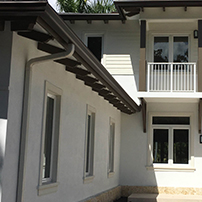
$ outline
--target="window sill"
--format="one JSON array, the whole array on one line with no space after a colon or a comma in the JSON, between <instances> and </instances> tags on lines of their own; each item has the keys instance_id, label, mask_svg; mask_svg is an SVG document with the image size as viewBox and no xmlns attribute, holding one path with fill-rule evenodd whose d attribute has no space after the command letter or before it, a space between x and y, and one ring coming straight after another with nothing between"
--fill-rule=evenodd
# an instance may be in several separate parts
<instances>
[{"instance_id":1,"label":"window sill","mask_svg":"<svg viewBox=\"0 0 202 202\"><path fill-rule=\"evenodd\" d=\"M84 176L83 183L86 184L91 183L93 181L94 177L95 176L86 176L85 178Z\"/></svg>"},{"instance_id":2,"label":"window sill","mask_svg":"<svg viewBox=\"0 0 202 202\"><path fill-rule=\"evenodd\" d=\"M112 178L114 176L115 172L109 172L108 174L108 178Z\"/></svg>"},{"instance_id":3,"label":"window sill","mask_svg":"<svg viewBox=\"0 0 202 202\"><path fill-rule=\"evenodd\" d=\"M192 172L196 171L196 168L192 167L175 167L171 166L173 167L169 166L146 166L147 170L162 171L163 173L163 171L178 172Z\"/></svg>"},{"instance_id":4,"label":"window sill","mask_svg":"<svg viewBox=\"0 0 202 202\"><path fill-rule=\"evenodd\" d=\"M38 187L38 194L39 196L48 194L56 192L58 188L59 183L57 182L53 182L55 183L43 184L39 186Z\"/></svg>"}]
</instances>

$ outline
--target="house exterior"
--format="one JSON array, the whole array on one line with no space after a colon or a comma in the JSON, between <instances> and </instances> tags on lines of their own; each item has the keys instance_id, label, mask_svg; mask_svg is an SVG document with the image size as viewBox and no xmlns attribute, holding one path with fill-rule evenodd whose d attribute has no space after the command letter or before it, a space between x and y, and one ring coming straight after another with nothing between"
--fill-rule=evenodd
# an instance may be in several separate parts
<instances>
[{"instance_id":1,"label":"house exterior","mask_svg":"<svg viewBox=\"0 0 202 202\"><path fill-rule=\"evenodd\" d=\"M202 187L200 180L202 173L201 121L202 97L202 54L202 1L175 1L171 0L163 1L142 0L122 1L116 0L115 3L118 13L106 14L57 14L46 1L0 1L0 45L1 49L0 60L0 138L0 170L1 202L37 202L56 201L63 202L100 201L107 202L138 192L202 195Z\"/></svg>"}]
</instances>

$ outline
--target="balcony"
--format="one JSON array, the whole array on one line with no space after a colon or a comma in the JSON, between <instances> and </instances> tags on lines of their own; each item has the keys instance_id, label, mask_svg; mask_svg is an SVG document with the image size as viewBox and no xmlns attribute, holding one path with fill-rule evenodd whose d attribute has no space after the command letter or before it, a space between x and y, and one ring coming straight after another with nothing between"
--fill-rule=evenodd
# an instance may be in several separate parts
<instances>
[{"instance_id":1,"label":"balcony","mask_svg":"<svg viewBox=\"0 0 202 202\"><path fill-rule=\"evenodd\" d=\"M196 92L196 63L175 63L169 62L171 63L148 63L147 66L147 91L150 92L182 92L186 93L187 92Z\"/></svg>"}]
</instances>

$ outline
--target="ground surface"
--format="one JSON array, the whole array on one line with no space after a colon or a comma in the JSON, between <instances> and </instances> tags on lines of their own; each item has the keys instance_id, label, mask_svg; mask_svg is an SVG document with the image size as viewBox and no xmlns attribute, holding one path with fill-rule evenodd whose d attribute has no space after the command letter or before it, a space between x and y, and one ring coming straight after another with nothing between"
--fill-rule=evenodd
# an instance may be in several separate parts
<instances>
[{"instance_id":1,"label":"ground surface","mask_svg":"<svg viewBox=\"0 0 202 202\"><path fill-rule=\"evenodd\" d=\"M127 202L127 197L121 197L121 198L113 202Z\"/></svg>"}]
</instances>

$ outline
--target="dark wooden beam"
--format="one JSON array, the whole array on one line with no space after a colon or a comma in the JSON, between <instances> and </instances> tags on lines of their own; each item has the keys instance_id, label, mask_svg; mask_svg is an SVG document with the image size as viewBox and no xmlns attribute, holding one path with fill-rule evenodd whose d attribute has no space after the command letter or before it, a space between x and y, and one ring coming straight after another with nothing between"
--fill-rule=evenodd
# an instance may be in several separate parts
<instances>
[{"instance_id":1,"label":"dark wooden beam","mask_svg":"<svg viewBox=\"0 0 202 202\"><path fill-rule=\"evenodd\" d=\"M76 75L76 79L77 78L84 81L85 82L89 84L94 84L92 83L98 82L98 79L95 78L90 76L82 76Z\"/></svg>"},{"instance_id":2,"label":"dark wooden beam","mask_svg":"<svg viewBox=\"0 0 202 202\"><path fill-rule=\"evenodd\" d=\"M44 43L48 42L48 41L53 39L53 37L47 34L33 30L32 31L26 32L18 32L18 35L22 36L29 39L34 40L38 42Z\"/></svg>"},{"instance_id":3,"label":"dark wooden beam","mask_svg":"<svg viewBox=\"0 0 202 202\"><path fill-rule=\"evenodd\" d=\"M122 103L114 103L116 104L113 104L115 107L122 108L126 106Z\"/></svg>"},{"instance_id":4,"label":"dark wooden beam","mask_svg":"<svg viewBox=\"0 0 202 202\"><path fill-rule=\"evenodd\" d=\"M0 21L0 31L4 31L5 25L5 21Z\"/></svg>"},{"instance_id":5,"label":"dark wooden beam","mask_svg":"<svg viewBox=\"0 0 202 202\"><path fill-rule=\"evenodd\" d=\"M92 88L100 90L106 87L102 84L95 82L94 84L93 82Z\"/></svg>"},{"instance_id":6,"label":"dark wooden beam","mask_svg":"<svg viewBox=\"0 0 202 202\"><path fill-rule=\"evenodd\" d=\"M99 91L99 95L103 96L107 96L105 95L112 93L110 91L106 89L103 89Z\"/></svg>"},{"instance_id":7,"label":"dark wooden beam","mask_svg":"<svg viewBox=\"0 0 202 202\"><path fill-rule=\"evenodd\" d=\"M107 96L106 94L106 99L109 100L115 99L117 97L115 95L109 94Z\"/></svg>"},{"instance_id":8,"label":"dark wooden beam","mask_svg":"<svg viewBox=\"0 0 202 202\"><path fill-rule=\"evenodd\" d=\"M77 61L67 58L64 59L56 60L55 61L55 62L68 66L73 67L77 67L75 66L81 65L81 63Z\"/></svg>"},{"instance_id":9,"label":"dark wooden beam","mask_svg":"<svg viewBox=\"0 0 202 202\"><path fill-rule=\"evenodd\" d=\"M115 99L111 99L110 98L109 103L113 104L120 103L120 100L117 98L113 98Z\"/></svg>"},{"instance_id":10,"label":"dark wooden beam","mask_svg":"<svg viewBox=\"0 0 202 202\"><path fill-rule=\"evenodd\" d=\"M66 71L68 71L75 74L79 76L85 76L89 74L90 74L90 72L79 67L76 67L66 66Z\"/></svg>"},{"instance_id":11,"label":"dark wooden beam","mask_svg":"<svg viewBox=\"0 0 202 202\"><path fill-rule=\"evenodd\" d=\"M144 98L141 98L142 112L143 127L143 132L146 133L146 100L145 102Z\"/></svg>"},{"instance_id":12,"label":"dark wooden beam","mask_svg":"<svg viewBox=\"0 0 202 202\"><path fill-rule=\"evenodd\" d=\"M56 53L63 52L66 50L52 45L40 43L38 43L38 47L37 45L38 50L44 51L44 52L52 54Z\"/></svg>"},{"instance_id":13,"label":"dark wooden beam","mask_svg":"<svg viewBox=\"0 0 202 202\"><path fill-rule=\"evenodd\" d=\"M198 108L198 131L200 135L201 133L201 129L202 129L201 125L202 115L202 98L199 99Z\"/></svg>"},{"instance_id":14,"label":"dark wooden beam","mask_svg":"<svg viewBox=\"0 0 202 202\"><path fill-rule=\"evenodd\" d=\"M82 20L82 21L85 20L97 20L95 21L100 20L100 21L103 20L121 20L125 18L123 18L117 13L62 13L58 15L64 20L69 20L71 23L71 21Z\"/></svg>"},{"instance_id":15,"label":"dark wooden beam","mask_svg":"<svg viewBox=\"0 0 202 202\"><path fill-rule=\"evenodd\" d=\"M140 35L140 48L146 48L146 20L141 20Z\"/></svg>"},{"instance_id":16,"label":"dark wooden beam","mask_svg":"<svg viewBox=\"0 0 202 202\"><path fill-rule=\"evenodd\" d=\"M109 21L108 20L104 20L104 23L107 24L108 24Z\"/></svg>"},{"instance_id":17,"label":"dark wooden beam","mask_svg":"<svg viewBox=\"0 0 202 202\"><path fill-rule=\"evenodd\" d=\"M25 16L25 20L15 20L11 21L11 31L29 31L33 30L33 28L36 23L37 18L35 17L31 19L27 19L27 21Z\"/></svg>"},{"instance_id":18,"label":"dark wooden beam","mask_svg":"<svg viewBox=\"0 0 202 202\"><path fill-rule=\"evenodd\" d=\"M201 48L202 46L202 20L198 20L198 47Z\"/></svg>"}]
</instances>

